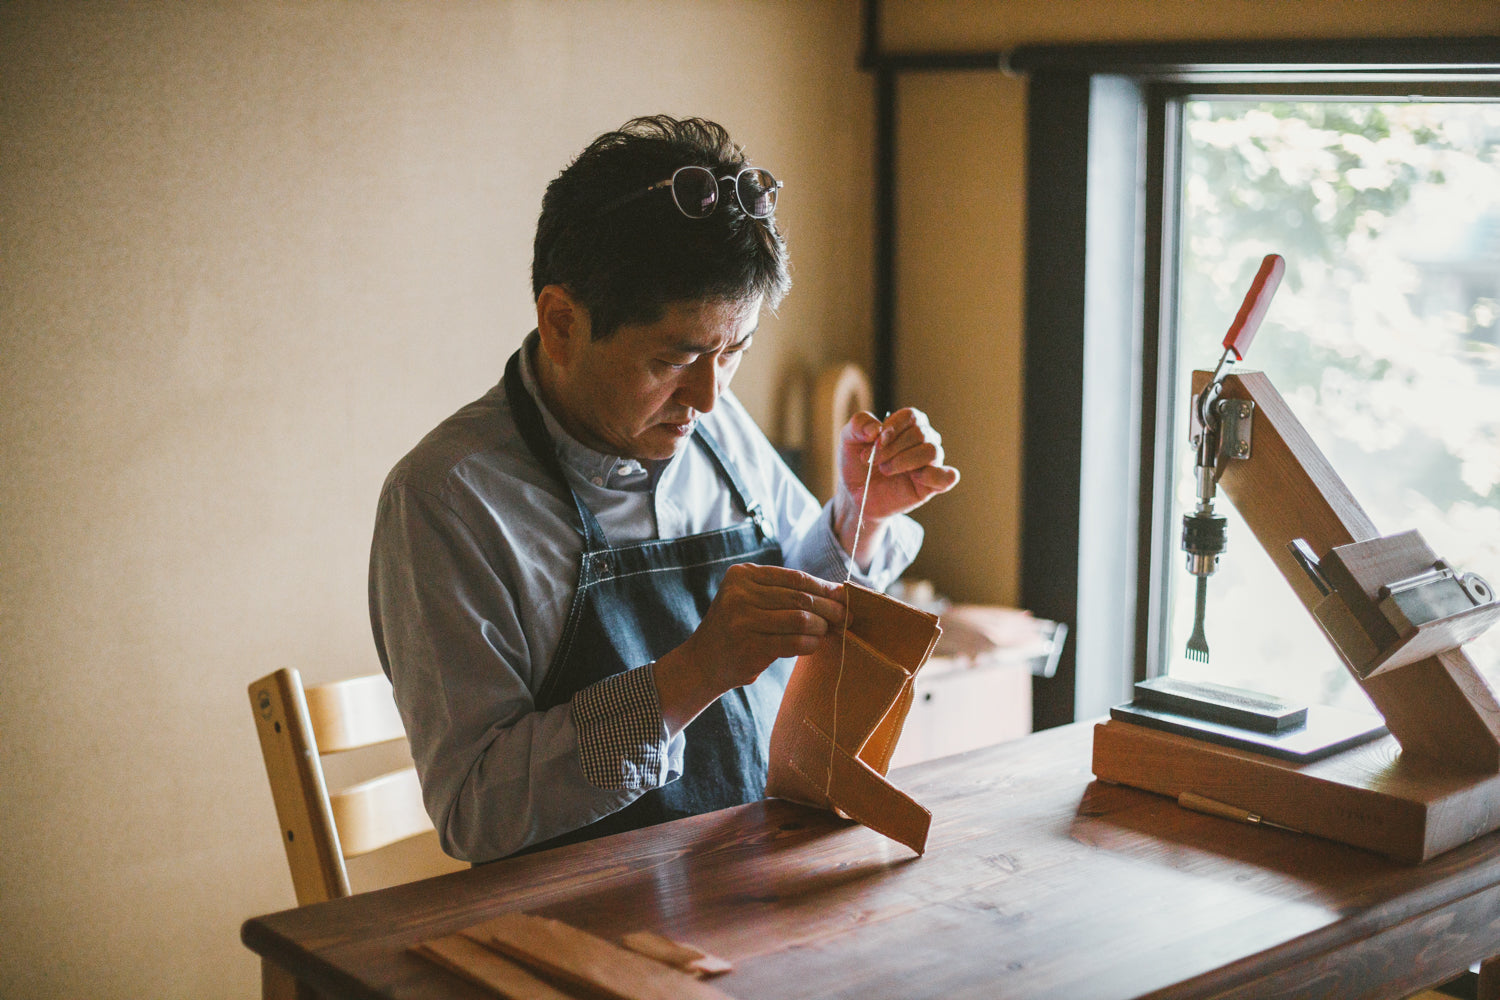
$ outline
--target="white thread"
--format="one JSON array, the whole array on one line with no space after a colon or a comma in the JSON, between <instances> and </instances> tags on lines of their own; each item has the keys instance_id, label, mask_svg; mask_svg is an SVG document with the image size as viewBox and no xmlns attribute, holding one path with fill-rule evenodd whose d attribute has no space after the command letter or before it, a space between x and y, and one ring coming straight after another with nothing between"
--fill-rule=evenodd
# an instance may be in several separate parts
<instances>
[{"instance_id":1,"label":"white thread","mask_svg":"<svg viewBox=\"0 0 1500 1000\"><path fill-rule=\"evenodd\" d=\"M830 747L824 793L826 799L830 795L832 767L837 747L838 723L838 703L845 662L850 615L847 585L852 578L857 564L858 543L863 524L865 510L879 442L878 432L870 454L849 561L846 570L845 614L841 640L840 662L833 697Z\"/></svg>"}]
</instances>

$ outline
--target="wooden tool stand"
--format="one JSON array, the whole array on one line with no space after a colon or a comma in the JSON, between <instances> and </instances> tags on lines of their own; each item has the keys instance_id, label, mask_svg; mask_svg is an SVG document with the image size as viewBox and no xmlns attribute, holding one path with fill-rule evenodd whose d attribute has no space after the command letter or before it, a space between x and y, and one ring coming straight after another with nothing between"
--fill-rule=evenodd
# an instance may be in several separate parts
<instances>
[{"instance_id":1,"label":"wooden tool stand","mask_svg":"<svg viewBox=\"0 0 1500 1000\"><path fill-rule=\"evenodd\" d=\"M1407 863L1419 863L1500 827L1500 703L1461 647L1500 616L1500 606L1480 581L1450 572L1415 532L1382 537L1263 373L1243 372L1223 379L1221 399L1253 402L1253 440L1249 457L1225 462L1219 484L1384 719L1389 735L1321 756L1292 759L1114 718L1096 727L1092 767L1097 778L1176 797L1187 793L1231 805L1248 817L1372 850ZM1194 395L1208 386L1210 372L1194 373Z\"/></svg>"}]
</instances>

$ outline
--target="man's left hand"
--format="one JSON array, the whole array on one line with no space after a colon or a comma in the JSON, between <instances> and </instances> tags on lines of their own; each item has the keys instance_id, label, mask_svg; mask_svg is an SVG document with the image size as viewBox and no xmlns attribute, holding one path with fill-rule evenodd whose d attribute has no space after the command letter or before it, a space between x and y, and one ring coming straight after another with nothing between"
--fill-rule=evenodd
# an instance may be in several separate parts
<instances>
[{"instance_id":1,"label":"man's left hand","mask_svg":"<svg viewBox=\"0 0 1500 1000\"><path fill-rule=\"evenodd\" d=\"M841 543L861 567L868 567L884 523L894 516L911 511L934 496L951 490L961 478L958 469L945 465L940 435L932 428L924 412L907 407L892 414L882 422L866 411L854 415L841 433L840 478L834 505L835 528ZM853 550L863 500L863 526L858 529L858 550ZM867 471L869 476L868 499L864 498ZM875 465L870 471L872 448Z\"/></svg>"}]
</instances>

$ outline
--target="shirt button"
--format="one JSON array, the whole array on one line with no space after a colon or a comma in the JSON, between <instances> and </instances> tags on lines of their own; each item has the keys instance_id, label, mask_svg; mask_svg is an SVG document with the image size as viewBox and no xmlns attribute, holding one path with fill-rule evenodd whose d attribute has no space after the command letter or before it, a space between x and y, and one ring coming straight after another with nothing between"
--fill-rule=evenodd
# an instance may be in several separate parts
<instances>
[{"instance_id":1,"label":"shirt button","mask_svg":"<svg viewBox=\"0 0 1500 1000\"><path fill-rule=\"evenodd\" d=\"M595 476L590 479L593 485L602 487L604 485L604 481L602 477Z\"/></svg>"}]
</instances>

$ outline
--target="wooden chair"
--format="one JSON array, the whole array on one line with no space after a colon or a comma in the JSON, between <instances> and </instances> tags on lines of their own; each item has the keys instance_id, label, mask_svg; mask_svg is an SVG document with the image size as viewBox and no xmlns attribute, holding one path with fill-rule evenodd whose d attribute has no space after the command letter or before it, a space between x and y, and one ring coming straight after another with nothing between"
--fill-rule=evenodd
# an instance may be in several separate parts
<instances>
[{"instance_id":1,"label":"wooden chair","mask_svg":"<svg viewBox=\"0 0 1500 1000\"><path fill-rule=\"evenodd\" d=\"M402 739L406 736L385 675L376 674L305 688L297 669L283 668L250 684L248 690L298 905L306 905L352 894L346 860L434 831L424 807L415 767L405 767L329 793L321 757ZM313 995L276 965L262 961L263 1000L299 1000Z\"/></svg>"}]
</instances>

